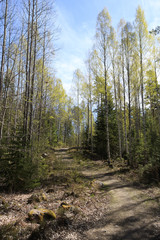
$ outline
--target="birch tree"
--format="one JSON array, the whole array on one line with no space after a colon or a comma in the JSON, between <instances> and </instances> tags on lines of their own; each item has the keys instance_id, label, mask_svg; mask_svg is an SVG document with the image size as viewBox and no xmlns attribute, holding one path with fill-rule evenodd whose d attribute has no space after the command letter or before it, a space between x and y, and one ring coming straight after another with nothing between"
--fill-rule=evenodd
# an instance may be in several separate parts
<instances>
[{"instance_id":1,"label":"birch tree","mask_svg":"<svg viewBox=\"0 0 160 240\"><path fill-rule=\"evenodd\" d=\"M144 150L146 153L146 125L145 114L144 95L144 80L145 70L144 61L145 56L148 51L148 30L147 23L145 19L144 12L141 8L140 5L137 9L136 14L136 21L135 19L136 27L136 33L138 41L138 48L140 67L140 76L141 94L141 105L143 121L143 130L144 140L145 150ZM146 155L145 153L145 157L147 157Z\"/></svg>"}]
</instances>

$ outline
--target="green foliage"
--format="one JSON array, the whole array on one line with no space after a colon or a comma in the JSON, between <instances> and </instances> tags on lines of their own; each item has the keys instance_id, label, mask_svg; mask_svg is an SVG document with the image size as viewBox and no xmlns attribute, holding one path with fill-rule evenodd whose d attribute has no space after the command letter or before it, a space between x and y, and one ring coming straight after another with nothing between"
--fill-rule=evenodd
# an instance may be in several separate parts
<instances>
[{"instance_id":1,"label":"green foliage","mask_svg":"<svg viewBox=\"0 0 160 240\"><path fill-rule=\"evenodd\" d=\"M142 133L139 139L136 138L135 133L135 131L132 136L132 139L134 139L132 142L131 150L130 155L131 153L131 165L135 167L139 166L137 165L139 164L144 165L145 161L146 161L145 157L147 157L146 151L144 143L144 139Z\"/></svg>"},{"instance_id":2,"label":"green foliage","mask_svg":"<svg viewBox=\"0 0 160 240\"><path fill-rule=\"evenodd\" d=\"M26 189L32 185L32 176L35 171L36 167L33 163L32 165L31 159L25 157L22 151L21 154L19 148L18 150L18 154L16 150L11 150L13 151L2 156L6 156L7 154L7 157L2 160L0 166L1 164L1 169L3 170L2 175L4 182L5 188L9 191L14 191Z\"/></svg>"},{"instance_id":3,"label":"green foliage","mask_svg":"<svg viewBox=\"0 0 160 240\"><path fill-rule=\"evenodd\" d=\"M106 114L104 102L102 102L101 106L96 110L97 112L97 119L95 125L95 133L94 140L95 152L103 159L107 159L107 148L106 129ZM108 111L109 115L109 129L110 139L111 157L114 158L115 158L118 150L117 148L118 144L118 133L116 119L116 113L113 107L114 107L112 98L110 93L109 98L109 103L108 107L109 107Z\"/></svg>"},{"instance_id":4,"label":"green foliage","mask_svg":"<svg viewBox=\"0 0 160 240\"><path fill-rule=\"evenodd\" d=\"M24 148L23 143L22 137L20 136L16 136L18 137L13 137L12 141L5 147L1 148L1 154L2 152L0 164L1 174L1 179L3 179L3 183L7 191L11 191L11 192L19 190L26 190L32 188L34 188L40 185L41 180L47 176L49 167L44 158L40 156L43 151L44 147L40 147L41 151L38 152L31 155L32 150L30 150L30 146Z\"/></svg>"},{"instance_id":5,"label":"green foliage","mask_svg":"<svg viewBox=\"0 0 160 240\"><path fill-rule=\"evenodd\" d=\"M155 157L154 159L150 159L150 160L145 166L140 168L139 173L140 171L140 177L142 181L149 184L149 183L153 182L158 183L160 180L160 155L157 160Z\"/></svg>"},{"instance_id":6,"label":"green foliage","mask_svg":"<svg viewBox=\"0 0 160 240\"><path fill-rule=\"evenodd\" d=\"M97 119L95 129L95 138L94 136L95 149L96 153L102 157L100 158L106 158L107 154L106 149L107 143L106 134L106 130L105 115L105 111L104 106L97 108Z\"/></svg>"}]
</instances>

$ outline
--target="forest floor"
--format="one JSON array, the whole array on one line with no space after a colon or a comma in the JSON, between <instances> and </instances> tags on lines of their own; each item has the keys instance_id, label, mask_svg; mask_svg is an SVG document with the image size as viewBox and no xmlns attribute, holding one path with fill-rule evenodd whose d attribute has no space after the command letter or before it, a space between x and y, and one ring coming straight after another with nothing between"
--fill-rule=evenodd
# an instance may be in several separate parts
<instances>
[{"instance_id":1,"label":"forest floor","mask_svg":"<svg viewBox=\"0 0 160 240\"><path fill-rule=\"evenodd\" d=\"M50 151L45 160L49 162L50 168L50 174L43 183L41 187L29 193L24 194L20 193L8 194L4 193L0 193L0 239L5 240L13 239L18 240L30 239L31 240L51 240L53 239L60 240L135 240L139 239L144 240L160 240L160 191L159 187L153 186L142 185L137 181L131 180L128 167L118 167L111 169L107 167L105 162L87 160L77 153L68 153L67 149L62 149L55 152ZM27 219L28 212L35 208L43 208L53 210L57 216L57 220L47 221L40 224L31 222ZM45 194L47 201L33 202L27 202L33 194L39 194L40 192ZM62 203L73 207L63 212L58 211ZM1 199L5 200L5 208L1 206Z\"/></svg>"}]
</instances>

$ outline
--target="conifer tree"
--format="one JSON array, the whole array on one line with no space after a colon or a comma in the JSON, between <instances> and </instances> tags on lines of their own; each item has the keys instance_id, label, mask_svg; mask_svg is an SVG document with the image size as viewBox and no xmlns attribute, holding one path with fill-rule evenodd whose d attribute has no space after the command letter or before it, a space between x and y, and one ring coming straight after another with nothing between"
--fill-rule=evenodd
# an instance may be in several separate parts
<instances>
[{"instance_id":1,"label":"conifer tree","mask_svg":"<svg viewBox=\"0 0 160 240\"><path fill-rule=\"evenodd\" d=\"M97 42L97 46L99 51L99 55L103 64L103 75L105 86L105 102L106 122L106 129L107 149L107 153L108 163L110 163L111 157L110 150L110 146L109 127L109 123L108 118L109 120L108 109L108 94L107 90L109 73L110 60L109 56L110 38L111 22L111 18L107 9L105 7L99 14L97 19L96 36Z\"/></svg>"}]
</instances>

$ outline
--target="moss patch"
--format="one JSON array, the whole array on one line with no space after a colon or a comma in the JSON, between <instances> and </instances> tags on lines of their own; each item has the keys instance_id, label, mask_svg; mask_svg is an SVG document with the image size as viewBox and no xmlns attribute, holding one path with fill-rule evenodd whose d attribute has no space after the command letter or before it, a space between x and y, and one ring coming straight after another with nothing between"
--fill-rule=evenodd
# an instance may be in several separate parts
<instances>
[{"instance_id":1,"label":"moss patch","mask_svg":"<svg viewBox=\"0 0 160 240\"><path fill-rule=\"evenodd\" d=\"M40 223L44 221L45 220L51 220L56 219L56 214L51 210L39 208L40 209L32 209L28 214L29 220L33 222L37 222Z\"/></svg>"}]
</instances>

